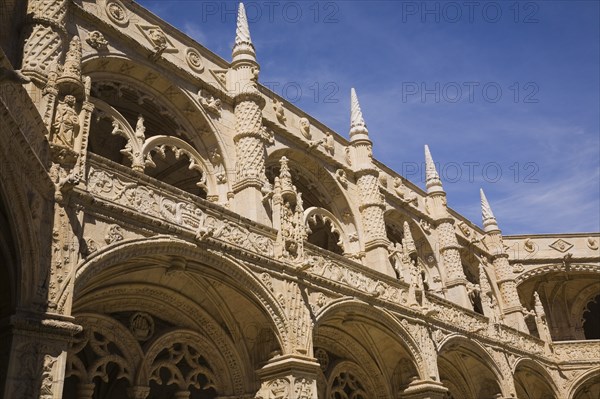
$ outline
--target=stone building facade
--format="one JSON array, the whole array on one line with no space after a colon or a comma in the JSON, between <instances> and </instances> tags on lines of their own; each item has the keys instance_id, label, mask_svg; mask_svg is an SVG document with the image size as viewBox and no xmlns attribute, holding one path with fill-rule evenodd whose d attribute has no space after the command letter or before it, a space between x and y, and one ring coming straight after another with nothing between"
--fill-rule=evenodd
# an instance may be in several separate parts
<instances>
[{"instance_id":1,"label":"stone building facade","mask_svg":"<svg viewBox=\"0 0 600 399\"><path fill-rule=\"evenodd\" d=\"M4 398L181 398L492 399L596 399L600 396L599 275L600 271L599 234L504 236L482 190L483 229L450 209L429 148L425 147L427 178L425 192L372 157L372 142L356 94L352 90L349 141L259 84L259 67L244 10L240 5L231 61L223 60L133 2L121 0L3 0L0 7L0 389Z\"/></svg>"}]
</instances>

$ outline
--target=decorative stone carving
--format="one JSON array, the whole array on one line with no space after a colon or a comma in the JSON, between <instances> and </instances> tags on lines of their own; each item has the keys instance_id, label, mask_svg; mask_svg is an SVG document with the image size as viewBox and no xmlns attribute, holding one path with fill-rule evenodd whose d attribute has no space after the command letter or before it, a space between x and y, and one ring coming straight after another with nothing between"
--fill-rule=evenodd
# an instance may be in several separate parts
<instances>
[{"instance_id":1,"label":"decorative stone carving","mask_svg":"<svg viewBox=\"0 0 600 399\"><path fill-rule=\"evenodd\" d=\"M76 136L78 135L80 127L80 121L78 112L75 110L76 100L74 96L67 94L57 107L56 114L53 125L53 143L69 148L73 148Z\"/></svg>"},{"instance_id":2,"label":"decorative stone carving","mask_svg":"<svg viewBox=\"0 0 600 399\"><path fill-rule=\"evenodd\" d=\"M285 111L282 102L275 98L273 98L273 108L275 112L278 121L284 126L287 119L285 115Z\"/></svg>"},{"instance_id":3,"label":"decorative stone carving","mask_svg":"<svg viewBox=\"0 0 600 399\"><path fill-rule=\"evenodd\" d=\"M586 241L589 248L593 250L598 250L599 246L598 241L598 239L592 237L588 237Z\"/></svg>"},{"instance_id":4,"label":"decorative stone carving","mask_svg":"<svg viewBox=\"0 0 600 399\"><path fill-rule=\"evenodd\" d=\"M188 48L185 55L187 64L193 71L197 73L201 73L204 69L204 64L202 58L200 54L196 49L192 48Z\"/></svg>"},{"instance_id":5,"label":"decorative stone carving","mask_svg":"<svg viewBox=\"0 0 600 399\"><path fill-rule=\"evenodd\" d=\"M124 239L123 232L121 227L117 225L113 225L108 228L105 238L106 243L110 245L116 242L121 241Z\"/></svg>"},{"instance_id":6,"label":"decorative stone carving","mask_svg":"<svg viewBox=\"0 0 600 399\"><path fill-rule=\"evenodd\" d=\"M198 93L198 97L201 104L206 110L213 114L217 116L221 116L221 100L212 96L212 95L202 93L202 89Z\"/></svg>"},{"instance_id":7,"label":"decorative stone carving","mask_svg":"<svg viewBox=\"0 0 600 399\"><path fill-rule=\"evenodd\" d=\"M100 52L105 51L108 49L108 42L105 38L103 34L99 31L96 30L89 33L89 35L86 41L91 47Z\"/></svg>"},{"instance_id":8,"label":"decorative stone carving","mask_svg":"<svg viewBox=\"0 0 600 399\"><path fill-rule=\"evenodd\" d=\"M136 339L140 341L146 341L153 335L154 331L154 322L152 318L149 314L142 312L137 312L132 315L129 320L129 328L131 332Z\"/></svg>"},{"instance_id":9,"label":"decorative stone carving","mask_svg":"<svg viewBox=\"0 0 600 399\"><path fill-rule=\"evenodd\" d=\"M525 250L526 251L530 253L534 252L536 249L536 244L530 239L528 238L524 241L523 246Z\"/></svg>"},{"instance_id":10,"label":"decorative stone carving","mask_svg":"<svg viewBox=\"0 0 600 399\"><path fill-rule=\"evenodd\" d=\"M290 398L290 381L284 378L279 378L267 382L263 382L261 388L257 394L256 394L254 399L285 399Z\"/></svg>"},{"instance_id":11,"label":"decorative stone carving","mask_svg":"<svg viewBox=\"0 0 600 399\"><path fill-rule=\"evenodd\" d=\"M348 187L349 182L347 178L346 173L344 169L337 169L335 174L336 178L336 179L344 189L347 189Z\"/></svg>"},{"instance_id":12,"label":"decorative stone carving","mask_svg":"<svg viewBox=\"0 0 600 399\"><path fill-rule=\"evenodd\" d=\"M399 199L403 202L414 206L418 206L418 199L417 195L405 186L401 178L397 176L394 180L393 184L395 193Z\"/></svg>"},{"instance_id":13,"label":"decorative stone carving","mask_svg":"<svg viewBox=\"0 0 600 399\"><path fill-rule=\"evenodd\" d=\"M164 32L159 26L153 25L142 25L138 24L137 26L144 36L151 44L153 53L150 55L150 59L154 61L158 60L162 55L164 53L173 53L178 51L170 40Z\"/></svg>"},{"instance_id":14,"label":"decorative stone carving","mask_svg":"<svg viewBox=\"0 0 600 399\"><path fill-rule=\"evenodd\" d=\"M325 350L321 348L317 348L316 350L315 348L315 357L319 363L321 369L324 374L327 370L329 366L329 356L326 350Z\"/></svg>"},{"instance_id":15,"label":"decorative stone carving","mask_svg":"<svg viewBox=\"0 0 600 399\"><path fill-rule=\"evenodd\" d=\"M566 252L574 246L570 243L562 239L558 239L551 244L549 246L557 251L561 252L562 253Z\"/></svg>"},{"instance_id":16,"label":"decorative stone carving","mask_svg":"<svg viewBox=\"0 0 600 399\"><path fill-rule=\"evenodd\" d=\"M521 273L525 270L523 264L521 263L514 263L513 265L513 269L512 269L515 274Z\"/></svg>"},{"instance_id":17,"label":"decorative stone carving","mask_svg":"<svg viewBox=\"0 0 600 399\"><path fill-rule=\"evenodd\" d=\"M310 130L310 123L308 119L303 117L299 119L300 129L300 131L305 139L310 140L311 140L312 136Z\"/></svg>"},{"instance_id":18,"label":"decorative stone carving","mask_svg":"<svg viewBox=\"0 0 600 399\"><path fill-rule=\"evenodd\" d=\"M106 4L106 11L107 15L111 21L120 26L126 26L129 22L129 15L124 5L118 0L109 0Z\"/></svg>"},{"instance_id":19,"label":"decorative stone carving","mask_svg":"<svg viewBox=\"0 0 600 399\"><path fill-rule=\"evenodd\" d=\"M423 230L426 234L431 234L431 225L428 221L424 219L420 219L419 222L420 225Z\"/></svg>"}]
</instances>

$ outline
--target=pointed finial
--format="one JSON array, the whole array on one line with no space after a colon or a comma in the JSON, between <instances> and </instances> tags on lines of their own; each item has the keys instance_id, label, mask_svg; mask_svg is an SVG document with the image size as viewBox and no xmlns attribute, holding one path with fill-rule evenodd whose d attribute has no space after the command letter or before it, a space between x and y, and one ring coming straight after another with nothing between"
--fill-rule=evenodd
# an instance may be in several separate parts
<instances>
[{"instance_id":1,"label":"pointed finial","mask_svg":"<svg viewBox=\"0 0 600 399\"><path fill-rule=\"evenodd\" d=\"M232 51L233 61L241 59L248 59L255 61L255 50L250 35L249 27L244 5L240 1L239 5L237 19L235 43ZM246 57L242 56L246 55Z\"/></svg>"},{"instance_id":2,"label":"pointed finial","mask_svg":"<svg viewBox=\"0 0 600 399\"><path fill-rule=\"evenodd\" d=\"M283 197L288 197L288 195L294 197L296 191L293 185L292 180L290 169L288 165L288 160L286 156L282 156L280 159L280 163L279 182L280 183Z\"/></svg>"},{"instance_id":3,"label":"pointed finial","mask_svg":"<svg viewBox=\"0 0 600 399\"><path fill-rule=\"evenodd\" d=\"M243 44L252 44L247 17L246 14L244 4L240 2L239 4L237 20L236 34L235 43L236 45Z\"/></svg>"},{"instance_id":4,"label":"pointed finial","mask_svg":"<svg viewBox=\"0 0 600 399\"><path fill-rule=\"evenodd\" d=\"M499 230L498 224L483 190L480 187L480 193L482 213L482 217L484 229L485 232L495 231Z\"/></svg>"},{"instance_id":5,"label":"pointed finial","mask_svg":"<svg viewBox=\"0 0 600 399\"><path fill-rule=\"evenodd\" d=\"M539 317L543 317L545 316L545 312L538 293L537 291L534 291L534 310L537 316Z\"/></svg>"},{"instance_id":6,"label":"pointed finial","mask_svg":"<svg viewBox=\"0 0 600 399\"><path fill-rule=\"evenodd\" d=\"M427 144L424 146L425 152L426 174L426 188L428 193L444 192L441 181L434 162L429 148Z\"/></svg>"},{"instance_id":7,"label":"pointed finial","mask_svg":"<svg viewBox=\"0 0 600 399\"><path fill-rule=\"evenodd\" d=\"M484 267L482 263L480 263L479 266L479 282L481 289L481 293L484 294L489 294L487 293L491 291L491 288L487 274Z\"/></svg>"},{"instance_id":8,"label":"pointed finial","mask_svg":"<svg viewBox=\"0 0 600 399\"><path fill-rule=\"evenodd\" d=\"M358 135L364 135L368 140L368 130L365 123L355 89L351 87L351 122L350 137L351 139Z\"/></svg>"},{"instance_id":9,"label":"pointed finial","mask_svg":"<svg viewBox=\"0 0 600 399\"><path fill-rule=\"evenodd\" d=\"M416 254L416 248L414 240L411 232L410 227L407 221L406 220L403 224L403 238L402 242L403 246L403 252L408 255Z\"/></svg>"}]
</instances>

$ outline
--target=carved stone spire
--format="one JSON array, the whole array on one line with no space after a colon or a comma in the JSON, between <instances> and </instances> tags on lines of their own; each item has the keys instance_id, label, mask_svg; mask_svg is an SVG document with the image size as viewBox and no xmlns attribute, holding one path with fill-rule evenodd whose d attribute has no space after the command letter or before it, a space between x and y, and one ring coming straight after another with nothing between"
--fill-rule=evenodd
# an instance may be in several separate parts
<instances>
[{"instance_id":1,"label":"carved stone spire","mask_svg":"<svg viewBox=\"0 0 600 399\"><path fill-rule=\"evenodd\" d=\"M287 157L283 156L280 159L280 165L279 182L281 186L281 193L283 198L290 201L290 196L295 202L296 194L296 190L293 185Z\"/></svg>"},{"instance_id":2,"label":"carved stone spire","mask_svg":"<svg viewBox=\"0 0 600 399\"><path fill-rule=\"evenodd\" d=\"M434 162L427 144L424 148L425 150L426 176L426 187L428 193L444 192L441 181Z\"/></svg>"},{"instance_id":3,"label":"carved stone spire","mask_svg":"<svg viewBox=\"0 0 600 399\"><path fill-rule=\"evenodd\" d=\"M235 42L232 53L233 61L248 60L256 61L255 49L251 40L249 27L244 5L240 2L238 11Z\"/></svg>"},{"instance_id":4,"label":"carved stone spire","mask_svg":"<svg viewBox=\"0 0 600 399\"><path fill-rule=\"evenodd\" d=\"M368 139L368 130L366 126L356 92L354 88L351 88L351 123L350 136L351 140L357 139L359 138Z\"/></svg>"},{"instance_id":5,"label":"carved stone spire","mask_svg":"<svg viewBox=\"0 0 600 399\"><path fill-rule=\"evenodd\" d=\"M403 253L410 256L416 255L416 248L415 244L408 222L405 221L403 225L403 232L404 234L402 242L403 246Z\"/></svg>"},{"instance_id":6,"label":"carved stone spire","mask_svg":"<svg viewBox=\"0 0 600 399\"><path fill-rule=\"evenodd\" d=\"M487 292L491 292L491 286L485 270L483 264L479 263L479 278L481 290L481 294L484 295L489 293Z\"/></svg>"},{"instance_id":7,"label":"carved stone spire","mask_svg":"<svg viewBox=\"0 0 600 399\"><path fill-rule=\"evenodd\" d=\"M481 205L482 211L482 215L484 230L486 232L494 231L499 230L498 224L487 199L482 188L480 190Z\"/></svg>"},{"instance_id":8,"label":"carved stone spire","mask_svg":"<svg viewBox=\"0 0 600 399\"><path fill-rule=\"evenodd\" d=\"M372 150L372 143L369 138L366 126L358 100L355 89L351 88L351 121L349 150L352 166L356 173L358 190L360 199L360 209L363 226L366 236L365 240L366 262L371 268L395 277L395 273L390 263L387 250L389 243L386 232L384 216L385 206L382 195L379 189L379 172L373 163Z\"/></svg>"}]
</instances>

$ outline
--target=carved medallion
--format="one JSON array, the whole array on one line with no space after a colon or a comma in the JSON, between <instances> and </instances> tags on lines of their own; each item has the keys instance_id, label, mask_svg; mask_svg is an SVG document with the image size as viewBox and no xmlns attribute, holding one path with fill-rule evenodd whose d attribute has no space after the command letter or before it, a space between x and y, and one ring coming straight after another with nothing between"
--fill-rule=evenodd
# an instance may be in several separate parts
<instances>
[{"instance_id":1,"label":"carved medallion","mask_svg":"<svg viewBox=\"0 0 600 399\"><path fill-rule=\"evenodd\" d=\"M135 338L140 341L144 341L148 339L153 335L154 331L154 322L152 318L149 314L142 312L137 312L130 317L129 324L129 328Z\"/></svg>"},{"instance_id":2,"label":"carved medallion","mask_svg":"<svg viewBox=\"0 0 600 399\"><path fill-rule=\"evenodd\" d=\"M129 21L129 17L125 7L119 0L111 0L106 3L106 13L110 20L116 24L122 26L126 26Z\"/></svg>"},{"instance_id":3,"label":"carved medallion","mask_svg":"<svg viewBox=\"0 0 600 399\"><path fill-rule=\"evenodd\" d=\"M186 61L191 69L196 72L199 73L203 71L204 70L204 66L202 58L199 52L196 50L192 48L188 48L186 51Z\"/></svg>"}]
</instances>

